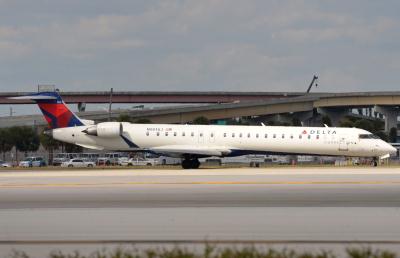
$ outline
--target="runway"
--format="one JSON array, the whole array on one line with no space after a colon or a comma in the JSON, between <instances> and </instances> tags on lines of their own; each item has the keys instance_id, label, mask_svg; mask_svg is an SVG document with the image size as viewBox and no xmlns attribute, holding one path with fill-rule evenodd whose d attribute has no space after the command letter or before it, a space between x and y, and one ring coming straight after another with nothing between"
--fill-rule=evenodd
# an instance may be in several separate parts
<instances>
[{"instance_id":1,"label":"runway","mask_svg":"<svg viewBox=\"0 0 400 258\"><path fill-rule=\"evenodd\" d=\"M4 172L0 174L0 209L77 208L112 208L201 207L400 207L400 169L372 169L368 168L354 169L321 169L315 168L307 169L286 168L282 169L220 169L191 171L185 170L144 170L56 171Z\"/></svg>"},{"instance_id":2,"label":"runway","mask_svg":"<svg viewBox=\"0 0 400 258\"><path fill-rule=\"evenodd\" d=\"M0 254L9 252L11 247L34 249L35 243L42 243L41 247L71 241L99 241L97 247L105 243L121 243L132 241L156 242L161 241L199 241L208 240L231 241L333 241L381 241L385 243L400 243L400 168L286 168L252 169L160 170L151 169L137 170L33 171L0 171Z\"/></svg>"}]
</instances>

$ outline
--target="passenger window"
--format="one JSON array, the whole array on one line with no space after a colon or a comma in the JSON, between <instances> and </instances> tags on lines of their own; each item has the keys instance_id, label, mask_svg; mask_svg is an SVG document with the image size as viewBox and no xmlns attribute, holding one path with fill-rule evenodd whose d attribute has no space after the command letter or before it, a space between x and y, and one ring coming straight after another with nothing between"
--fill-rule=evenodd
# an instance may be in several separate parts
<instances>
[{"instance_id":1,"label":"passenger window","mask_svg":"<svg viewBox=\"0 0 400 258\"><path fill-rule=\"evenodd\" d=\"M228 135L225 133L224 132L223 137L226 137Z\"/></svg>"},{"instance_id":2,"label":"passenger window","mask_svg":"<svg viewBox=\"0 0 400 258\"><path fill-rule=\"evenodd\" d=\"M203 133L200 133L199 136L202 137L203 137Z\"/></svg>"},{"instance_id":3,"label":"passenger window","mask_svg":"<svg viewBox=\"0 0 400 258\"><path fill-rule=\"evenodd\" d=\"M232 133L232 138L236 137L235 136L235 133Z\"/></svg>"},{"instance_id":4,"label":"passenger window","mask_svg":"<svg viewBox=\"0 0 400 258\"><path fill-rule=\"evenodd\" d=\"M165 136L168 136L168 132L165 132Z\"/></svg>"},{"instance_id":5,"label":"passenger window","mask_svg":"<svg viewBox=\"0 0 400 258\"><path fill-rule=\"evenodd\" d=\"M248 132L247 137L250 138L251 134L249 133Z\"/></svg>"},{"instance_id":6,"label":"passenger window","mask_svg":"<svg viewBox=\"0 0 400 258\"><path fill-rule=\"evenodd\" d=\"M256 137L257 138L259 138L259 134L257 132Z\"/></svg>"},{"instance_id":7,"label":"passenger window","mask_svg":"<svg viewBox=\"0 0 400 258\"><path fill-rule=\"evenodd\" d=\"M147 130L146 135L147 136L149 136L149 132Z\"/></svg>"},{"instance_id":8,"label":"passenger window","mask_svg":"<svg viewBox=\"0 0 400 258\"><path fill-rule=\"evenodd\" d=\"M311 139L311 135L308 135L308 139Z\"/></svg>"},{"instance_id":9,"label":"passenger window","mask_svg":"<svg viewBox=\"0 0 400 258\"><path fill-rule=\"evenodd\" d=\"M194 132L191 132L191 136L193 137L194 136Z\"/></svg>"},{"instance_id":10,"label":"passenger window","mask_svg":"<svg viewBox=\"0 0 400 258\"><path fill-rule=\"evenodd\" d=\"M155 134L158 136L161 134L158 132Z\"/></svg>"},{"instance_id":11,"label":"passenger window","mask_svg":"<svg viewBox=\"0 0 400 258\"><path fill-rule=\"evenodd\" d=\"M182 136L185 136L185 132L182 132Z\"/></svg>"},{"instance_id":12,"label":"passenger window","mask_svg":"<svg viewBox=\"0 0 400 258\"><path fill-rule=\"evenodd\" d=\"M316 139L319 139L319 135L316 135Z\"/></svg>"},{"instance_id":13,"label":"passenger window","mask_svg":"<svg viewBox=\"0 0 400 258\"><path fill-rule=\"evenodd\" d=\"M212 132L210 136L213 137L214 137L214 134Z\"/></svg>"},{"instance_id":14,"label":"passenger window","mask_svg":"<svg viewBox=\"0 0 400 258\"><path fill-rule=\"evenodd\" d=\"M174 136L177 136L177 134L178 133L174 132Z\"/></svg>"},{"instance_id":15,"label":"passenger window","mask_svg":"<svg viewBox=\"0 0 400 258\"><path fill-rule=\"evenodd\" d=\"M282 139L286 138L285 137L284 133L283 135L282 133Z\"/></svg>"},{"instance_id":16,"label":"passenger window","mask_svg":"<svg viewBox=\"0 0 400 258\"><path fill-rule=\"evenodd\" d=\"M242 133L241 134L240 132L239 137L242 138Z\"/></svg>"},{"instance_id":17,"label":"passenger window","mask_svg":"<svg viewBox=\"0 0 400 258\"><path fill-rule=\"evenodd\" d=\"M293 139L293 135L291 135L290 138Z\"/></svg>"},{"instance_id":18,"label":"passenger window","mask_svg":"<svg viewBox=\"0 0 400 258\"><path fill-rule=\"evenodd\" d=\"M264 138L268 138L268 134L265 134Z\"/></svg>"},{"instance_id":19,"label":"passenger window","mask_svg":"<svg viewBox=\"0 0 400 258\"><path fill-rule=\"evenodd\" d=\"M273 134L273 138L276 138L276 134Z\"/></svg>"},{"instance_id":20,"label":"passenger window","mask_svg":"<svg viewBox=\"0 0 400 258\"><path fill-rule=\"evenodd\" d=\"M302 135L299 135L299 139L302 139Z\"/></svg>"}]
</instances>

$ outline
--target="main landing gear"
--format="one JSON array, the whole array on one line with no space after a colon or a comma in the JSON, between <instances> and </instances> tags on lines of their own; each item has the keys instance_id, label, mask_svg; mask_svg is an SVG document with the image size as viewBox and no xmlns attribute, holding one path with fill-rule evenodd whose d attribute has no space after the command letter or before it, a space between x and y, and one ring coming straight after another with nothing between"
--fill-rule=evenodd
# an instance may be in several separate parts
<instances>
[{"instance_id":1,"label":"main landing gear","mask_svg":"<svg viewBox=\"0 0 400 258\"><path fill-rule=\"evenodd\" d=\"M376 167L378 166L378 158L376 157L375 156L371 162L371 166Z\"/></svg>"},{"instance_id":2,"label":"main landing gear","mask_svg":"<svg viewBox=\"0 0 400 258\"><path fill-rule=\"evenodd\" d=\"M182 160L182 168L185 169L195 169L199 168L200 164L199 160L196 158L186 158Z\"/></svg>"}]
</instances>

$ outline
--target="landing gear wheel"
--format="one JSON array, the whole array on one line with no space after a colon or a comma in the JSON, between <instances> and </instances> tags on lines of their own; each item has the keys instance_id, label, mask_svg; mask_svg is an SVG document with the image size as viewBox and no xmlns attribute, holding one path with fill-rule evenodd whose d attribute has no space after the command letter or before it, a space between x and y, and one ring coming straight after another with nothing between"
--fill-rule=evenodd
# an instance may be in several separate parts
<instances>
[{"instance_id":1,"label":"landing gear wheel","mask_svg":"<svg viewBox=\"0 0 400 258\"><path fill-rule=\"evenodd\" d=\"M184 159L182 162L182 168L185 169L195 169L199 168L200 164L199 160L196 158L194 159Z\"/></svg>"},{"instance_id":2,"label":"landing gear wheel","mask_svg":"<svg viewBox=\"0 0 400 258\"><path fill-rule=\"evenodd\" d=\"M185 169L190 169L191 167L191 160L187 159L184 159L182 162L182 168Z\"/></svg>"},{"instance_id":3,"label":"landing gear wheel","mask_svg":"<svg viewBox=\"0 0 400 258\"><path fill-rule=\"evenodd\" d=\"M194 169L196 169L200 167L200 163L198 159L195 159L191 160L191 167Z\"/></svg>"}]
</instances>

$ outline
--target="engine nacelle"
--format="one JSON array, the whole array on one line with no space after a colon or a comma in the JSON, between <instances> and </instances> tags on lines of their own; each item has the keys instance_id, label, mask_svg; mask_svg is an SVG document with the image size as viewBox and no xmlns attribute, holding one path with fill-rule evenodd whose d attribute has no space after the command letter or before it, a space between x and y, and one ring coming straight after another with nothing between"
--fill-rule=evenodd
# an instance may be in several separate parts
<instances>
[{"instance_id":1,"label":"engine nacelle","mask_svg":"<svg viewBox=\"0 0 400 258\"><path fill-rule=\"evenodd\" d=\"M123 129L123 127L122 123L116 122L104 122L88 128L83 131L86 134L100 137L109 138L119 137L122 133Z\"/></svg>"}]
</instances>

